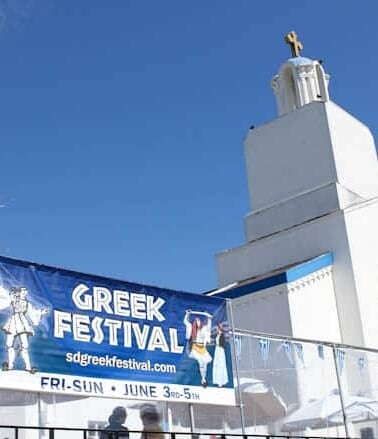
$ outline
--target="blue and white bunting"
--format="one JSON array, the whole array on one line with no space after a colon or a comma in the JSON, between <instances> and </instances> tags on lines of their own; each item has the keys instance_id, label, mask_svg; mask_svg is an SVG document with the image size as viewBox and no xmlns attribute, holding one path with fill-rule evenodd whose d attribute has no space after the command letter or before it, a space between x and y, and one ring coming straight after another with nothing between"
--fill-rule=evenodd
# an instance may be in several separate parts
<instances>
[{"instance_id":1,"label":"blue and white bunting","mask_svg":"<svg viewBox=\"0 0 378 439\"><path fill-rule=\"evenodd\" d=\"M362 372L365 367L365 365L366 361L364 357L359 357L358 360L358 365L360 373L361 375L362 373Z\"/></svg>"},{"instance_id":2,"label":"blue and white bunting","mask_svg":"<svg viewBox=\"0 0 378 439\"><path fill-rule=\"evenodd\" d=\"M271 343L270 339L266 338L260 338L258 342L259 344L260 352L263 363L266 364L269 358L270 344Z\"/></svg>"},{"instance_id":3,"label":"blue and white bunting","mask_svg":"<svg viewBox=\"0 0 378 439\"><path fill-rule=\"evenodd\" d=\"M342 375L344 367L346 353L345 351L338 348L337 347L336 352L337 366L340 376Z\"/></svg>"},{"instance_id":4,"label":"blue and white bunting","mask_svg":"<svg viewBox=\"0 0 378 439\"><path fill-rule=\"evenodd\" d=\"M294 361L292 353L292 344L290 341L286 340L282 342L281 346L285 353L288 360L291 365L294 365Z\"/></svg>"},{"instance_id":5,"label":"blue and white bunting","mask_svg":"<svg viewBox=\"0 0 378 439\"><path fill-rule=\"evenodd\" d=\"M297 356L301 363L304 368L305 366L304 357L303 346L301 343L294 343L294 348Z\"/></svg>"},{"instance_id":6,"label":"blue and white bunting","mask_svg":"<svg viewBox=\"0 0 378 439\"><path fill-rule=\"evenodd\" d=\"M242 337L239 335L234 335L234 341L235 355L238 360L240 359L242 350Z\"/></svg>"}]
</instances>

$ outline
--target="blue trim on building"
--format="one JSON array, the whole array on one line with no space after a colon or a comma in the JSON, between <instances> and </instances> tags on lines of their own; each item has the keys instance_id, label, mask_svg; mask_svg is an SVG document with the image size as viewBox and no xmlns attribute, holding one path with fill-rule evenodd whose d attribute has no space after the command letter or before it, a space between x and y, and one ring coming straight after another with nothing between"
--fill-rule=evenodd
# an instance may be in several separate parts
<instances>
[{"instance_id":1,"label":"blue trim on building","mask_svg":"<svg viewBox=\"0 0 378 439\"><path fill-rule=\"evenodd\" d=\"M332 265L333 261L333 253L327 253L305 262L286 269L279 273L256 281L252 281L249 283L220 293L214 294L214 297L219 297L233 299L265 289L297 280L321 269L327 266Z\"/></svg>"},{"instance_id":2,"label":"blue trim on building","mask_svg":"<svg viewBox=\"0 0 378 439\"><path fill-rule=\"evenodd\" d=\"M319 270L325 267L333 264L333 253L327 253L313 259L291 268L286 271L287 282L291 282L301 278Z\"/></svg>"}]
</instances>

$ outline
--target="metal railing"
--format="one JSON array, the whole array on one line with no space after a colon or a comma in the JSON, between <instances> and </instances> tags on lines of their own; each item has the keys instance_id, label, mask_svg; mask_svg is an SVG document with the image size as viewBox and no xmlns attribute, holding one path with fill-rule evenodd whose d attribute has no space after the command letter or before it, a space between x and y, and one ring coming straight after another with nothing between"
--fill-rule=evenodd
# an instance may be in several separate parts
<instances>
[{"instance_id":1,"label":"metal railing","mask_svg":"<svg viewBox=\"0 0 378 439\"><path fill-rule=\"evenodd\" d=\"M202 405L180 403L180 411L168 401L158 402L164 421L164 439L192 439L313 438L378 437L378 350L321 341L295 338L235 329L232 333L235 337L235 382L238 392L237 404L228 406ZM99 439L111 406L107 401L106 409L102 410L101 398L97 398L98 402L94 423L88 421L87 399L77 402L74 409L80 416L66 418L65 413L69 408L54 398L50 400L46 399L46 395L25 393L28 397L33 396L31 403L21 398L19 402L20 407L25 407L29 404L39 408L35 412L35 422L33 417L25 418L23 411L17 416L16 400L8 399L9 391L0 391L0 423L8 420L1 412L1 407L15 406L8 421L20 425L0 425L0 439ZM130 410L127 427L140 427L138 408L132 408L132 400L122 401L113 399L114 405L123 404ZM313 405L314 400L330 410L319 420ZM129 429L130 439L140 439L142 431ZM260 408L259 396L264 391L267 396ZM114 432L114 439L122 439L121 433ZM25 421L40 426L24 426ZM82 425L87 428L73 428L72 425ZM47 412L50 405L55 407L53 411ZM68 427L58 427L60 421ZM54 415L47 417L46 412ZM269 340L266 345L260 343ZM154 439L161 439L160 434ZM131 412L136 419L132 419Z\"/></svg>"},{"instance_id":2,"label":"metal railing","mask_svg":"<svg viewBox=\"0 0 378 439\"><path fill-rule=\"evenodd\" d=\"M97 429L67 428L69 427L46 427L26 426L0 425L0 434L6 429L8 436L0 439L26 439L29 437L24 434L30 431L35 431L48 434L43 436L49 439L56 439L56 433L67 432L67 439L71 437L70 433L81 433L80 439L91 439L95 433L97 439L103 431L109 436L109 439L121 439L125 437L125 431L113 431ZM192 432L188 433L184 432L158 432L148 432L149 438L153 439L155 434L157 438L165 437L165 439L250 439L248 438L270 439L349 439L340 437L311 435L307 436L278 435L270 434L240 434L198 433ZM128 433L131 436L135 434L141 437L145 432L138 430L129 430Z\"/></svg>"}]
</instances>

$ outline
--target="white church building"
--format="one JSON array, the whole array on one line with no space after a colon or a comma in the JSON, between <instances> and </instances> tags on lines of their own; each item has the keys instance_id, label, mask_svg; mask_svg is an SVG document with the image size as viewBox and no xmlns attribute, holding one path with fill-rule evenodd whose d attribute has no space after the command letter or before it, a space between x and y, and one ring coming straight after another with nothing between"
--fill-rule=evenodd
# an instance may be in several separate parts
<instances>
[{"instance_id":1,"label":"white church building","mask_svg":"<svg viewBox=\"0 0 378 439\"><path fill-rule=\"evenodd\" d=\"M376 290L378 283L376 263L378 259L378 165L374 140L368 127L329 99L328 89L329 77L320 62L300 56L301 45L293 31L286 38L292 49L292 57L283 64L272 80L272 87L277 101L278 117L262 126L250 129L245 140L245 154L251 210L244 219L246 242L241 246L219 253L216 258L219 288L208 294L231 298L234 322L237 328L264 334L276 334L282 337L312 340L320 346L321 342L339 343L345 347L333 348L333 354L326 371L319 366L308 367L318 357L314 350L307 349L307 368L303 360L303 346L300 353L303 369L297 368L295 382L298 400L294 406L306 406L306 401L317 400L326 405L325 411L330 410L336 395L342 393L347 435L372 437L372 430L353 427L349 421L353 418L350 407L360 404L355 398L367 396L373 399L378 398L377 359L376 352L362 353L357 349L347 349L346 345L378 350L378 296ZM333 359L336 364L336 378L330 364ZM360 414L360 419L376 417L372 412L365 416ZM266 381L268 372L259 375ZM337 378L338 390L332 389ZM369 407L376 403L365 401ZM282 375L275 383L285 379ZM259 376L257 366L255 376ZM296 413L302 415L300 408Z\"/></svg>"},{"instance_id":2,"label":"white church building","mask_svg":"<svg viewBox=\"0 0 378 439\"><path fill-rule=\"evenodd\" d=\"M298 437L357 437L372 438L378 435L378 272L378 164L374 140L368 127L332 101L328 89L330 78L320 62L300 56L302 45L292 31L285 38L293 54L280 68L271 83L277 102L278 116L264 125L250 129L245 140L245 155L251 211L244 217L245 243L217 254L218 288L199 297L195 300L227 299L228 327L218 330L215 349L222 347L219 341L222 331L229 333L231 373L225 395L235 388L235 398L202 403L184 401L186 394L177 393L178 402L168 398L152 401L161 414L161 429L185 439L193 434L214 435L225 434ZM99 438L113 407L123 405L129 413L125 424L131 432L130 438L139 439L143 427L139 415L143 400L96 395L76 396L60 392L24 391L19 387L1 387L1 380L9 370L0 371L0 439L69 438ZM207 377L202 377L200 391L216 393L220 389L207 389ZM99 307L108 308L110 301L98 293ZM169 334L175 334L175 347L178 352L181 329ZM135 313L144 309L139 295ZM198 351L203 353L207 343L203 337ZM161 314L150 299L153 313ZM80 334L84 340L88 335L83 328ZM66 321L65 332L73 331ZM13 376L24 378L23 370ZM86 315L80 317L82 326L86 321ZM204 327L199 323L196 332Z\"/></svg>"},{"instance_id":3,"label":"white church building","mask_svg":"<svg viewBox=\"0 0 378 439\"><path fill-rule=\"evenodd\" d=\"M374 140L368 127L329 99L328 90L329 77L319 62L299 56L286 60L271 83L277 100L278 117L264 125L250 130L245 139L245 155L251 211L244 219L246 242L239 247L222 252L216 258L219 282L219 294L233 299L234 317L237 326L252 330L317 340L324 340L378 349L378 296L376 290L378 286L378 228L378 164Z\"/></svg>"}]
</instances>

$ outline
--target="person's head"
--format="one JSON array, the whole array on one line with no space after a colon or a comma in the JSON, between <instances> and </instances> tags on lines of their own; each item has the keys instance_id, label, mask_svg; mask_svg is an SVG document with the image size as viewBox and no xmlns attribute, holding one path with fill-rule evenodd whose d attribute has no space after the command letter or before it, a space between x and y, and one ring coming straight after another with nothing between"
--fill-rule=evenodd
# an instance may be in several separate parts
<instances>
[{"instance_id":1,"label":"person's head","mask_svg":"<svg viewBox=\"0 0 378 439\"><path fill-rule=\"evenodd\" d=\"M10 294L16 299L20 299L25 300L27 296L28 292L27 288L25 287L14 287L10 288Z\"/></svg>"},{"instance_id":2,"label":"person's head","mask_svg":"<svg viewBox=\"0 0 378 439\"><path fill-rule=\"evenodd\" d=\"M24 300L27 298L28 294L28 289L25 287L20 287L19 291L20 289L19 295L20 293L20 298Z\"/></svg>"},{"instance_id":3,"label":"person's head","mask_svg":"<svg viewBox=\"0 0 378 439\"><path fill-rule=\"evenodd\" d=\"M161 416L155 405L151 404L145 404L141 407L140 412L141 419L142 421L144 426L150 426L159 424L161 419Z\"/></svg>"},{"instance_id":4,"label":"person's head","mask_svg":"<svg viewBox=\"0 0 378 439\"><path fill-rule=\"evenodd\" d=\"M217 328L218 332L223 332L223 327L222 323L219 322L217 325Z\"/></svg>"},{"instance_id":5,"label":"person's head","mask_svg":"<svg viewBox=\"0 0 378 439\"><path fill-rule=\"evenodd\" d=\"M109 418L109 423L112 424L119 424L119 425L124 423L127 417L127 413L125 408L121 406L118 406L114 408L112 413Z\"/></svg>"}]
</instances>

